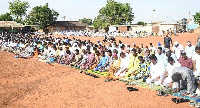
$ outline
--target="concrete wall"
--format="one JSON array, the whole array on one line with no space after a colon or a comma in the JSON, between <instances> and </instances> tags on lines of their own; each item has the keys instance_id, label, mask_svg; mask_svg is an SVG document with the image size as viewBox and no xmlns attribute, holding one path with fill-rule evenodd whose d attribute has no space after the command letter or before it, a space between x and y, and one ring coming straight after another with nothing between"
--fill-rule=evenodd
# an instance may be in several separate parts
<instances>
[{"instance_id":1,"label":"concrete wall","mask_svg":"<svg viewBox=\"0 0 200 108\"><path fill-rule=\"evenodd\" d=\"M141 31L152 32L152 26L132 26L131 29L132 33L133 32L139 31L137 32Z\"/></svg>"},{"instance_id":2,"label":"concrete wall","mask_svg":"<svg viewBox=\"0 0 200 108\"><path fill-rule=\"evenodd\" d=\"M120 33L125 32L127 32L127 26L119 26L118 29L119 32L120 30Z\"/></svg>"},{"instance_id":3,"label":"concrete wall","mask_svg":"<svg viewBox=\"0 0 200 108\"><path fill-rule=\"evenodd\" d=\"M171 28L173 31L176 26L172 25L160 25L159 29L159 33L161 33L163 29L166 33L167 31L168 30Z\"/></svg>"},{"instance_id":4,"label":"concrete wall","mask_svg":"<svg viewBox=\"0 0 200 108\"><path fill-rule=\"evenodd\" d=\"M120 33L125 32L133 33L137 31L137 32L142 31L142 32L145 31L149 33L155 32L159 34L163 33L162 32L163 29L165 32L171 28L173 31L175 27L178 31L180 27L177 25L170 25L164 24L166 25L155 24L157 25L150 25L144 26L136 25L132 25L130 29L129 30L131 31L127 31L128 26L120 26L118 27L118 31L120 31ZM115 31L117 30L117 26L110 26L109 29L109 31Z\"/></svg>"}]
</instances>

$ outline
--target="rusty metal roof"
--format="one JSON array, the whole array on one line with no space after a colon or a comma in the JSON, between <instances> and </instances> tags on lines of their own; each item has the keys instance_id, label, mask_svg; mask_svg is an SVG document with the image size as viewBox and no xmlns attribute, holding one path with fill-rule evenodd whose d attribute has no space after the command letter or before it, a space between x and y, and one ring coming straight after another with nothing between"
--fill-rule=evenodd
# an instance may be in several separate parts
<instances>
[{"instance_id":1,"label":"rusty metal roof","mask_svg":"<svg viewBox=\"0 0 200 108\"><path fill-rule=\"evenodd\" d=\"M15 27L13 28L20 27L24 27L24 25L20 23L18 23L14 21L0 21L0 27Z\"/></svg>"}]
</instances>

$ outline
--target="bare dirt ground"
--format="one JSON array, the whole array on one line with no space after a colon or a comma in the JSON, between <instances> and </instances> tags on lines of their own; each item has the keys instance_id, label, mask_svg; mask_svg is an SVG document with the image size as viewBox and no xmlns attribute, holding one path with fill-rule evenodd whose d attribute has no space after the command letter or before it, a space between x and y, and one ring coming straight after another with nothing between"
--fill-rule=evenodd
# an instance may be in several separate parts
<instances>
[{"instance_id":1,"label":"bare dirt ground","mask_svg":"<svg viewBox=\"0 0 200 108\"><path fill-rule=\"evenodd\" d=\"M116 38L117 42L120 40L124 43L128 44L132 46L133 44L134 43L140 47L142 43L143 44L145 48L145 46L149 46L150 43L153 43L154 46L157 46L158 41L159 42L163 45L164 45L164 36L149 36L151 37L139 38L128 38L118 37ZM198 36L200 36L200 28L199 31L195 33L179 33L178 36L171 36L173 42L177 41L184 46L188 45L187 44L187 41L192 41L190 42L194 45L198 44L196 43ZM101 37L86 37L76 36L74 37L77 39L85 40L89 40L95 43L97 43L97 40L101 40L101 41L105 38ZM55 36L58 37L67 37L71 39L75 36L72 36Z\"/></svg>"},{"instance_id":2,"label":"bare dirt ground","mask_svg":"<svg viewBox=\"0 0 200 108\"><path fill-rule=\"evenodd\" d=\"M116 82L104 82L104 78L95 79L91 77L79 73L78 70L59 65L51 66L45 63L32 59L15 59L13 54L4 51L0 51L0 108L17 108L15 107L24 108L28 107L51 108L59 107L66 108L83 107L106 108L108 107L113 108L133 108L138 107L147 108L174 108L178 107L183 108L189 107L189 104L187 103L174 104L171 100L172 96L162 97L156 96L157 92L147 89L136 87L140 90L136 92L130 92L125 88L127 87L124 82L114 81ZM151 42L157 45L158 41L162 42L164 37L153 37L149 38L135 38L131 39L125 38L116 38L122 40L122 42L133 45L132 43L148 45L150 41ZM197 34L183 34L176 37L172 37L173 41L179 41L184 46L189 39L193 44L197 38ZM84 38L89 39L95 42L99 38ZM85 37L78 37L82 39Z\"/></svg>"}]
</instances>

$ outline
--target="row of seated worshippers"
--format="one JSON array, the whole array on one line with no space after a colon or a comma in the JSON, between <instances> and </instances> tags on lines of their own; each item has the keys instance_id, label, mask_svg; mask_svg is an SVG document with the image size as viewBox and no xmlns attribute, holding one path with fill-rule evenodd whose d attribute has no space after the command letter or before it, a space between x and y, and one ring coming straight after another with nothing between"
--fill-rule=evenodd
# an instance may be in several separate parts
<instances>
[{"instance_id":1,"label":"row of seated worshippers","mask_svg":"<svg viewBox=\"0 0 200 108\"><path fill-rule=\"evenodd\" d=\"M174 69L178 67L184 67L190 70L194 75L197 80L200 73L200 46L193 47L190 41L187 47L191 47L191 50L185 49L178 42L174 42L174 46L171 51L170 49L163 48L160 42L157 47L154 47L151 42L150 46L146 46L145 48L137 46L136 44L131 45L127 45L120 41L119 41L118 45L116 41L110 40L109 45L104 44L99 41L95 44L89 40L71 39L66 38L46 37L40 37L36 36L32 37L14 36L0 36L0 46L1 50L5 50L9 51L14 52L17 58L34 58L44 60L46 60L50 63L57 63L80 68L82 72L86 70L91 70L103 72L109 72L109 75L106 79L106 81L110 81L126 77L132 77L136 80L141 79L149 84L153 83L157 85L166 86L177 88L176 84L172 84L173 80L172 76L179 71L175 72L174 73ZM186 56L190 54L190 57Z\"/></svg>"}]
</instances>

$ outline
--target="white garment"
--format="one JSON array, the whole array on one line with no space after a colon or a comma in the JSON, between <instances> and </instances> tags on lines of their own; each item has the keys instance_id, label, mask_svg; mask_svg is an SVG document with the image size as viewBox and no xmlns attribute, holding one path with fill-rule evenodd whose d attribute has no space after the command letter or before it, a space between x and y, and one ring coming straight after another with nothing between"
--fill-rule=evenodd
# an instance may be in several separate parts
<instances>
[{"instance_id":1,"label":"white garment","mask_svg":"<svg viewBox=\"0 0 200 108\"><path fill-rule=\"evenodd\" d=\"M199 72L200 70L200 55L199 55L195 52L192 58L193 61L196 61L196 68Z\"/></svg>"},{"instance_id":2,"label":"white garment","mask_svg":"<svg viewBox=\"0 0 200 108\"><path fill-rule=\"evenodd\" d=\"M168 86L172 81L171 77L173 73L172 74L172 70L176 67L181 67L181 64L179 62L175 62L172 66L170 63L167 63L166 70L168 72L168 76L164 79L163 86Z\"/></svg>"},{"instance_id":3,"label":"white garment","mask_svg":"<svg viewBox=\"0 0 200 108\"><path fill-rule=\"evenodd\" d=\"M154 46L152 47L150 47L149 50L153 52L155 52L155 50L156 50Z\"/></svg>"},{"instance_id":4,"label":"white garment","mask_svg":"<svg viewBox=\"0 0 200 108\"><path fill-rule=\"evenodd\" d=\"M154 65L152 62L150 65L150 71L151 79L150 77L148 78L147 78L146 82L149 84L155 82L156 85L160 85L161 81L162 78L165 70L165 67L162 61L156 61L158 62ZM154 80L158 77L160 76L160 79L157 81Z\"/></svg>"},{"instance_id":5,"label":"white garment","mask_svg":"<svg viewBox=\"0 0 200 108\"><path fill-rule=\"evenodd\" d=\"M50 56L55 56L56 55L56 51L53 49L51 49Z\"/></svg>"},{"instance_id":6,"label":"white garment","mask_svg":"<svg viewBox=\"0 0 200 108\"><path fill-rule=\"evenodd\" d=\"M120 68L125 67L123 68L128 68L130 59L127 57L123 58L121 58L121 61Z\"/></svg>"},{"instance_id":7,"label":"white garment","mask_svg":"<svg viewBox=\"0 0 200 108\"><path fill-rule=\"evenodd\" d=\"M115 74L115 76L121 76L121 77L125 76L125 73L127 72L123 72L121 71L127 68L128 68L129 64L130 59L129 61L128 57L124 57L126 58L121 58L121 62L119 72L118 70ZM122 73L121 74L121 72L122 72Z\"/></svg>"},{"instance_id":8,"label":"white garment","mask_svg":"<svg viewBox=\"0 0 200 108\"><path fill-rule=\"evenodd\" d=\"M171 53L171 57L175 60L173 61L178 61L176 55L173 53Z\"/></svg>"},{"instance_id":9,"label":"white garment","mask_svg":"<svg viewBox=\"0 0 200 108\"><path fill-rule=\"evenodd\" d=\"M121 76L121 77L125 76L126 72L122 72L121 74L122 69L123 70L127 68L123 67L121 68L119 68L121 69L114 74L116 76Z\"/></svg>"},{"instance_id":10,"label":"white garment","mask_svg":"<svg viewBox=\"0 0 200 108\"><path fill-rule=\"evenodd\" d=\"M180 43L178 47L173 46L172 49L174 51L177 58L178 60L180 58L181 50L183 50L183 47Z\"/></svg>"},{"instance_id":11,"label":"white garment","mask_svg":"<svg viewBox=\"0 0 200 108\"><path fill-rule=\"evenodd\" d=\"M128 53L130 54L126 53L126 57L129 59L131 59L132 53Z\"/></svg>"},{"instance_id":12,"label":"white garment","mask_svg":"<svg viewBox=\"0 0 200 108\"><path fill-rule=\"evenodd\" d=\"M194 55L195 50L195 46L193 44L190 48L188 45L185 47L185 51L188 58L192 58L193 53Z\"/></svg>"},{"instance_id":13,"label":"white garment","mask_svg":"<svg viewBox=\"0 0 200 108\"><path fill-rule=\"evenodd\" d=\"M152 78L154 79L159 76L162 76L164 74L165 68L163 62L159 61L156 61L158 62L154 65L152 62L150 65L150 73Z\"/></svg>"},{"instance_id":14,"label":"white garment","mask_svg":"<svg viewBox=\"0 0 200 108\"><path fill-rule=\"evenodd\" d=\"M195 52L193 56L192 55L192 60L195 61L196 61L196 65L195 68L196 66L196 71L194 73L195 77L200 76L200 55L199 55Z\"/></svg>"},{"instance_id":15,"label":"white garment","mask_svg":"<svg viewBox=\"0 0 200 108\"><path fill-rule=\"evenodd\" d=\"M166 67L167 63L168 60L166 59L168 59L166 55L162 53L160 56L158 53L154 56L156 56L158 61L162 61Z\"/></svg>"},{"instance_id":16,"label":"white garment","mask_svg":"<svg viewBox=\"0 0 200 108\"><path fill-rule=\"evenodd\" d=\"M146 80L147 84L155 83L155 85L161 85L161 79L160 79L157 81L154 80L156 79L149 78Z\"/></svg>"},{"instance_id":17,"label":"white garment","mask_svg":"<svg viewBox=\"0 0 200 108\"><path fill-rule=\"evenodd\" d=\"M200 91L197 87L196 91L196 95L197 93L199 97L200 95Z\"/></svg>"},{"instance_id":18,"label":"white garment","mask_svg":"<svg viewBox=\"0 0 200 108\"><path fill-rule=\"evenodd\" d=\"M64 56L65 52L64 50L63 50L59 52L59 56Z\"/></svg>"}]
</instances>

